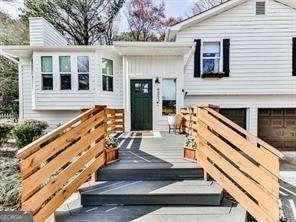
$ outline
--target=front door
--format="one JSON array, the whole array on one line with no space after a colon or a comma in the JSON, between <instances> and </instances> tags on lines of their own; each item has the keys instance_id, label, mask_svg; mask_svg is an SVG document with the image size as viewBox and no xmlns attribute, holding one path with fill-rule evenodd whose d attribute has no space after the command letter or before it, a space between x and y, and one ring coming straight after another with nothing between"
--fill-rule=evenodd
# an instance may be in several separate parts
<instances>
[{"instance_id":1,"label":"front door","mask_svg":"<svg viewBox=\"0 0 296 222\"><path fill-rule=\"evenodd\" d=\"M130 88L131 92L131 129L135 131L144 130L152 130L153 126L152 121L152 80L131 80L130 84L131 84Z\"/></svg>"}]
</instances>

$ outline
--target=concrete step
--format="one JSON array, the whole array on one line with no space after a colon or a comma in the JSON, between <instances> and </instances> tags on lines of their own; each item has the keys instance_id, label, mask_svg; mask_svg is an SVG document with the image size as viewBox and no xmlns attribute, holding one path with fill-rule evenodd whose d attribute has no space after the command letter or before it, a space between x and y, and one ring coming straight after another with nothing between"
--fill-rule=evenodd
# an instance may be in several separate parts
<instances>
[{"instance_id":1,"label":"concrete step","mask_svg":"<svg viewBox=\"0 0 296 222\"><path fill-rule=\"evenodd\" d=\"M74 210L60 211L56 212L56 222L63 222L94 221L107 222L125 222L129 221L140 222L212 222L246 222L246 211L242 207L238 206L205 207L189 206L171 206L144 205L140 206L111 206L89 207L84 207Z\"/></svg>"},{"instance_id":2,"label":"concrete step","mask_svg":"<svg viewBox=\"0 0 296 222\"><path fill-rule=\"evenodd\" d=\"M142 165L143 168L125 168L124 165L121 165L121 168L110 167L106 167L98 171L97 176L97 180L106 180L110 181L115 180L153 180L187 180L185 179L192 180L199 179L203 178L203 168L160 168L162 167L156 168L149 168L149 165L145 166Z\"/></svg>"},{"instance_id":3,"label":"concrete step","mask_svg":"<svg viewBox=\"0 0 296 222\"><path fill-rule=\"evenodd\" d=\"M80 189L81 197L81 204L84 206L94 206L110 204L123 205L148 205L152 204L161 205L192 205L215 206L220 205L222 194L222 188L217 183L213 182L198 180L185 180L179 181L173 180L175 181L108 181L98 182L89 186Z\"/></svg>"}]
</instances>

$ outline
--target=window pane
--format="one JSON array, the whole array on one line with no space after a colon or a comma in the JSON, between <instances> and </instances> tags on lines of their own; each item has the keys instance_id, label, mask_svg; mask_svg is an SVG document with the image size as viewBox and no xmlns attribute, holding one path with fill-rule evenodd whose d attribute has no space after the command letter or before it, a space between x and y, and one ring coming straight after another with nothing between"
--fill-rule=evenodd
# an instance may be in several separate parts
<instances>
[{"instance_id":1,"label":"window pane","mask_svg":"<svg viewBox=\"0 0 296 222\"><path fill-rule=\"evenodd\" d=\"M162 115L176 114L176 79L163 79L162 82Z\"/></svg>"},{"instance_id":2,"label":"window pane","mask_svg":"<svg viewBox=\"0 0 296 222\"><path fill-rule=\"evenodd\" d=\"M51 74L42 74L42 90L53 90L53 75Z\"/></svg>"},{"instance_id":3,"label":"window pane","mask_svg":"<svg viewBox=\"0 0 296 222\"><path fill-rule=\"evenodd\" d=\"M165 115L163 116L167 115L176 114L176 100L163 100L162 103L162 115Z\"/></svg>"},{"instance_id":4,"label":"window pane","mask_svg":"<svg viewBox=\"0 0 296 222\"><path fill-rule=\"evenodd\" d=\"M71 74L62 74L60 75L61 81L61 90L71 90Z\"/></svg>"},{"instance_id":5,"label":"window pane","mask_svg":"<svg viewBox=\"0 0 296 222\"><path fill-rule=\"evenodd\" d=\"M60 56L59 59L59 64L60 72L71 72L71 67L70 56Z\"/></svg>"},{"instance_id":6,"label":"window pane","mask_svg":"<svg viewBox=\"0 0 296 222\"><path fill-rule=\"evenodd\" d=\"M149 93L149 84L147 83L135 83L135 93L138 94L145 94Z\"/></svg>"},{"instance_id":7,"label":"window pane","mask_svg":"<svg viewBox=\"0 0 296 222\"><path fill-rule=\"evenodd\" d=\"M89 60L88 56L78 56L77 59L78 72L81 73L85 72L89 72Z\"/></svg>"},{"instance_id":8,"label":"window pane","mask_svg":"<svg viewBox=\"0 0 296 222\"><path fill-rule=\"evenodd\" d=\"M41 72L52 72L52 56L42 56L41 59Z\"/></svg>"},{"instance_id":9,"label":"window pane","mask_svg":"<svg viewBox=\"0 0 296 222\"><path fill-rule=\"evenodd\" d=\"M162 100L176 100L176 80L174 79L163 79L162 84Z\"/></svg>"},{"instance_id":10,"label":"window pane","mask_svg":"<svg viewBox=\"0 0 296 222\"><path fill-rule=\"evenodd\" d=\"M203 62L203 73L219 73L219 59L204 59Z\"/></svg>"},{"instance_id":11,"label":"window pane","mask_svg":"<svg viewBox=\"0 0 296 222\"><path fill-rule=\"evenodd\" d=\"M206 57L219 57L220 55L220 42L204 42L203 45L203 56Z\"/></svg>"},{"instance_id":12,"label":"window pane","mask_svg":"<svg viewBox=\"0 0 296 222\"><path fill-rule=\"evenodd\" d=\"M113 91L113 77L107 76L103 76L103 91Z\"/></svg>"},{"instance_id":13,"label":"window pane","mask_svg":"<svg viewBox=\"0 0 296 222\"><path fill-rule=\"evenodd\" d=\"M113 75L113 61L108 59L103 58L102 61L102 73L106 75Z\"/></svg>"},{"instance_id":14,"label":"window pane","mask_svg":"<svg viewBox=\"0 0 296 222\"><path fill-rule=\"evenodd\" d=\"M78 77L79 90L89 90L89 75L87 74L79 74Z\"/></svg>"}]
</instances>

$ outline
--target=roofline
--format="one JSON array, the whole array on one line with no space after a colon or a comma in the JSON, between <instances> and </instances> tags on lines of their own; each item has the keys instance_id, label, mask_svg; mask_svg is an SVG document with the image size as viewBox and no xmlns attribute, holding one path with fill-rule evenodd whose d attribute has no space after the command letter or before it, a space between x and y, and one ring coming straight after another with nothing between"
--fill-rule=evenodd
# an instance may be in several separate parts
<instances>
[{"instance_id":1,"label":"roofline","mask_svg":"<svg viewBox=\"0 0 296 222\"><path fill-rule=\"evenodd\" d=\"M101 49L110 49L115 48L111 45L103 45L105 46L99 45L74 45L56 46L39 46L21 45L2 45L1 47L0 45L0 49L5 50L5 49L12 50L62 50L67 49L65 50L74 49L92 50Z\"/></svg>"},{"instance_id":2,"label":"roofline","mask_svg":"<svg viewBox=\"0 0 296 222\"><path fill-rule=\"evenodd\" d=\"M153 47L170 48L187 47L192 46L192 43L188 43L170 42L135 42L121 41L117 41L119 42L114 42L113 44L115 48L118 47Z\"/></svg>"},{"instance_id":3,"label":"roofline","mask_svg":"<svg viewBox=\"0 0 296 222\"><path fill-rule=\"evenodd\" d=\"M209 18L222 13L227 10L231 9L245 2L250 1L248 0L228 0L228 1L213 7L196 15L190 17L168 28L165 39L166 41L170 41L170 36L175 34L179 31L189 26L193 23L199 23ZM279 3L296 10L296 1L290 0L274 0L274 1Z\"/></svg>"},{"instance_id":4,"label":"roofline","mask_svg":"<svg viewBox=\"0 0 296 222\"><path fill-rule=\"evenodd\" d=\"M85 52L93 52L99 50L111 53L117 53L120 55L122 50L136 50L145 52L146 51L157 50L162 49L166 51L166 49L170 50L174 50L181 51L185 49L183 48L188 48L192 47L192 43L187 43L165 42L114 42L113 45L77 45L53 46L40 46L18 45L4 45L0 46L0 53L8 55L15 58L22 57L30 57L34 51L43 52Z\"/></svg>"},{"instance_id":5,"label":"roofline","mask_svg":"<svg viewBox=\"0 0 296 222\"><path fill-rule=\"evenodd\" d=\"M213 16L219 14L240 4L249 0L228 0L228 1L213 7L196 15L194 15L172 26L168 28L171 30L179 30L185 26L187 26L193 22L197 22L196 21L200 22Z\"/></svg>"},{"instance_id":6,"label":"roofline","mask_svg":"<svg viewBox=\"0 0 296 222\"><path fill-rule=\"evenodd\" d=\"M180 24L181 23L185 22L190 19L197 16L198 15L200 15L207 12L208 11L213 9L217 7L226 3L227 2L232 0L228 0L224 2L216 5L199 13L198 14L194 14L194 15L187 17L189 18L184 19L181 21L180 21L169 27L170 28Z\"/></svg>"}]
</instances>

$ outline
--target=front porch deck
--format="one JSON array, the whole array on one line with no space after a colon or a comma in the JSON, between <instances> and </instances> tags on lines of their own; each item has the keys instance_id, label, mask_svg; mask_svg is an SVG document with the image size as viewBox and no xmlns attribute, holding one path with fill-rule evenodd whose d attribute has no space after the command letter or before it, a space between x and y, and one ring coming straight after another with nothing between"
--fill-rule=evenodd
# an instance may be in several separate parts
<instances>
[{"instance_id":1,"label":"front porch deck","mask_svg":"<svg viewBox=\"0 0 296 222\"><path fill-rule=\"evenodd\" d=\"M153 168L151 169L168 168L198 168L198 164L190 162L183 159L183 146L185 138L185 135L170 134L167 132L150 132L145 135L145 133L141 136L133 136L133 133L125 133L119 136L120 146L120 161L107 167L107 168L112 169L146 169Z\"/></svg>"}]
</instances>

